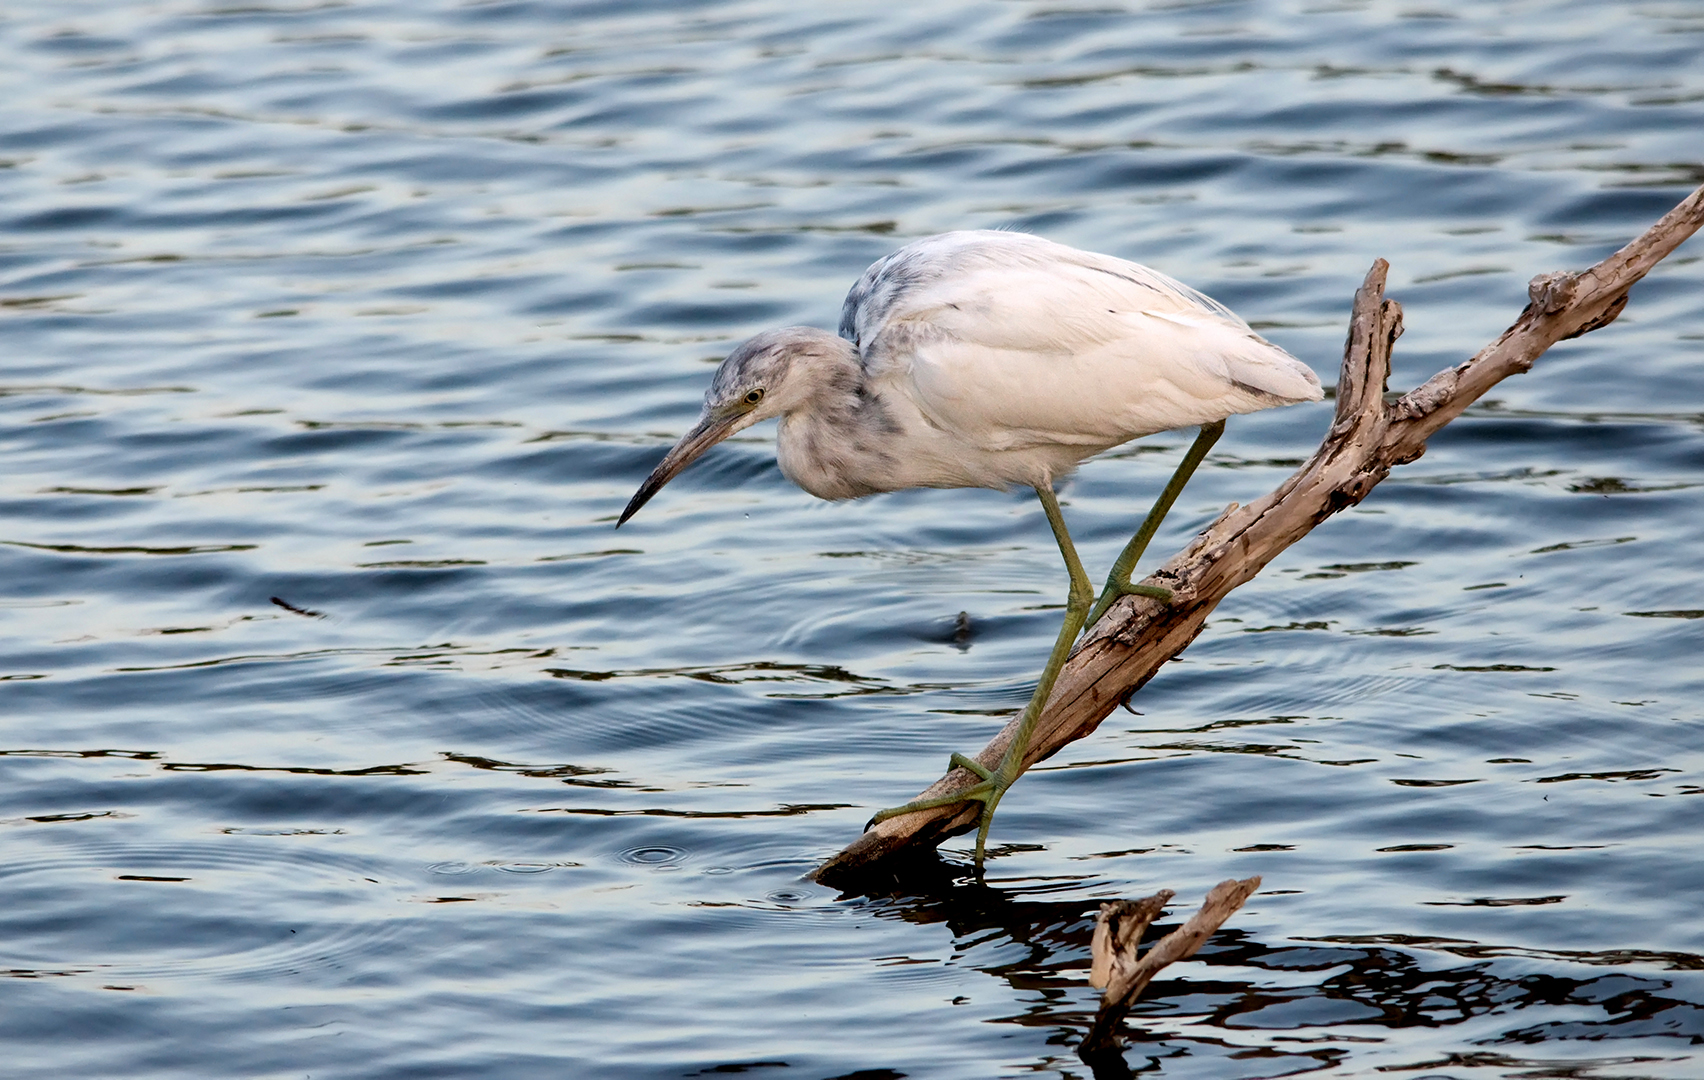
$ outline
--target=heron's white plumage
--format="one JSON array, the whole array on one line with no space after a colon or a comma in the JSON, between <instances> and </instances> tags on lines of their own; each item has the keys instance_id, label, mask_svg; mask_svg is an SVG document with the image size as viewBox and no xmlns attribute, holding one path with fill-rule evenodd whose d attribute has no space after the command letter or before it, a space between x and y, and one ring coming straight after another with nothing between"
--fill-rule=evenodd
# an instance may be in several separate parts
<instances>
[{"instance_id":1,"label":"heron's white plumage","mask_svg":"<svg viewBox=\"0 0 1704 1080\"><path fill-rule=\"evenodd\" d=\"M1159 431L1213 421L1277 405L1321 399L1320 382L1310 369L1258 335L1223 305L1153 269L1020 233L973 231L943 234L916 242L871 266L846 298L840 330L857 347L868 388L886 401L909 437L910 460L901 462L890 486L993 486L1047 481L1101 450Z\"/></svg>"},{"instance_id":2,"label":"heron's white plumage","mask_svg":"<svg viewBox=\"0 0 1704 1080\"><path fill-rule=\"evenodd\" d=\"M850 319L870 380L910 397L928 420L982 450L1003 451L1054 445L1081 447L1081 458L1137 437L1286 403L1320 399L1320 384L1310 369L1260 337L1224 306L1150 268L1017 232L958 232L917 242L873 267L848 299ZM883 289L878 282L898 269L899 286Z\"/></svg>"}]
</instances>

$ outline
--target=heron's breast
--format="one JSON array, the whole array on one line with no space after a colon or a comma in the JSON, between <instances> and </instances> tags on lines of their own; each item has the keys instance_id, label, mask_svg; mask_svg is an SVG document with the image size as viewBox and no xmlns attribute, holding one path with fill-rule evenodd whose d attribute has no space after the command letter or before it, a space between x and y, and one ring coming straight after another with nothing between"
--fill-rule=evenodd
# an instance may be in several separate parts
<instances>
[{"instance_id":1,"label":"heron's breast","mask_svg":"<svg viewBox=\"0 0 1704 1080\"><path fill-rule=\"evenodd\" d=\"M808 414L783 417L778 436L777 459L783 475L810 494L826 500L846 499L915 485L906 482L900 454L879 428L851 423L830 423L822 417Z\"/></svg>"}]
</instances>

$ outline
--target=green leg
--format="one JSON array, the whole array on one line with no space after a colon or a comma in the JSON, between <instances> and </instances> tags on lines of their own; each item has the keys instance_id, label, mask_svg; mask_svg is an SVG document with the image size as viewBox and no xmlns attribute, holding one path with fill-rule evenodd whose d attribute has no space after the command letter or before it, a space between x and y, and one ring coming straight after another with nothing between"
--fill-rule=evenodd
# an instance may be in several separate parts
<instances>
[{"instance_id":1,"label":"green leg","mask_svg":"<svg viewBox=\"0 0 1704 1080\"><path fill-rule=\"evenodd\" d=\"M1037 486L1037 491L1071 577L1066 616L1052 651L1015 734L997 768L990 770L961 754L951 754L950 766L964 768L981 778L981 782L968 789L950 795L918 801L878 812L871 823L914 811L974 801L983 803L975 849L975 862L980 869L993 814L1001 798L1023 771L1023 758L1036 725L1059 674L1080 631L1094 596L1092 585L1073 546L1055 495L1050 486Z\"/></svg>"},{"instance_id":2,"label":"green leg","mask_svg":"<svg viewBox=\"0 0 1704 1080\"><path fill-rule=\"evenodd\" d=\"M1124 595L1143 595L1169 602L1173 596L1169 589L1131 584L1135 566L1160 525L1195 470L1224 430L1224 421L1220 420L1201 426L1197 437L1135 535L1120 554L1109 574L1106 585L1085 622L1091 627L1112 603Z\"/></svg>"}]
</instances>

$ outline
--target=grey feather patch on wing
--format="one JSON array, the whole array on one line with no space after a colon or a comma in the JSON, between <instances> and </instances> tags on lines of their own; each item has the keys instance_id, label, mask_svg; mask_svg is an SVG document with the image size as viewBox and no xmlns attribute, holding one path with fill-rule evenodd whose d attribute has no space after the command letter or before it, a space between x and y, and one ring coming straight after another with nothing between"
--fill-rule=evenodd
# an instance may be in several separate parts
<instances>
[{"instance_id":1,"label":"grey feather patch on wing","mask_svg":"<svg viewBox=\"0 0 1704 1080\"><path fill-rule=\"evenodd\" d=\"M945 267L931 264L931 254L923 241L893 253L871 265L848 292L843 304L838 330L839 335L861 349L865 345L866 331L882 326L894 308L917 286L941 276Z\"/></svg>"}]
</instances>

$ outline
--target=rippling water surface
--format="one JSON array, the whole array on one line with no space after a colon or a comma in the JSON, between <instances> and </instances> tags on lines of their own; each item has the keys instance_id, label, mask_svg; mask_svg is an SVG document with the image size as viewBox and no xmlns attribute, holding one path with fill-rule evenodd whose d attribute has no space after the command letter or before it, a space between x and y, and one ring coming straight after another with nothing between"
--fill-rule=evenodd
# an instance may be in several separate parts
<instances>
[{"instance_id":1,"label":"rippling water surface","mask_svg":"<svg viewBox=\"0 0 1704 1080\"><path fill-rule=\"evenodd\" d=\"M1704 1076L1704 663L1704 266L1695 240L1636 289L1628 315L1503 385L1357 508L1328 522L1220 608L1203 637L1095 735L1035 770L1001 807L986 881L968 875L964 839L892 896L841 896L801 879L880 807L904 800L1021 706L1058 622L1064 573L1033 496L921 491L825 505L783 481L763 427L711 454L617 534L613 515L697 407L712 361L765 325L834 322L843 292L866 264L912 238L959 227L1012 227L1150 263L1214 294L1333 381L1352 289L1379 255L1408 314L1393 388L1466 357L1515 317L1531 275L1600 259L1704 179L1704 7L1684 0L1631 3L1335 0L1258 3L283 3L10 3L0 15L0 1017L9 1070L41 1076L923 1077L1086 1076L1073 1053L1096 1004L1086 980L1090 918L1100 900L1175 888L1182 909L1222 877L1263 874L1265 888L1198 957L1155 985L1131 1020L1130 1068L1206 1080L1295 1074L1611 1078ZM1172 551L1225 505L1269 491L1318 442L1329 403L1235 419L1156 545ZM1090 568L1107 566L1190 435L1165 434L1088 464L1063 494Z\"/></svg>"}]
</instances>

